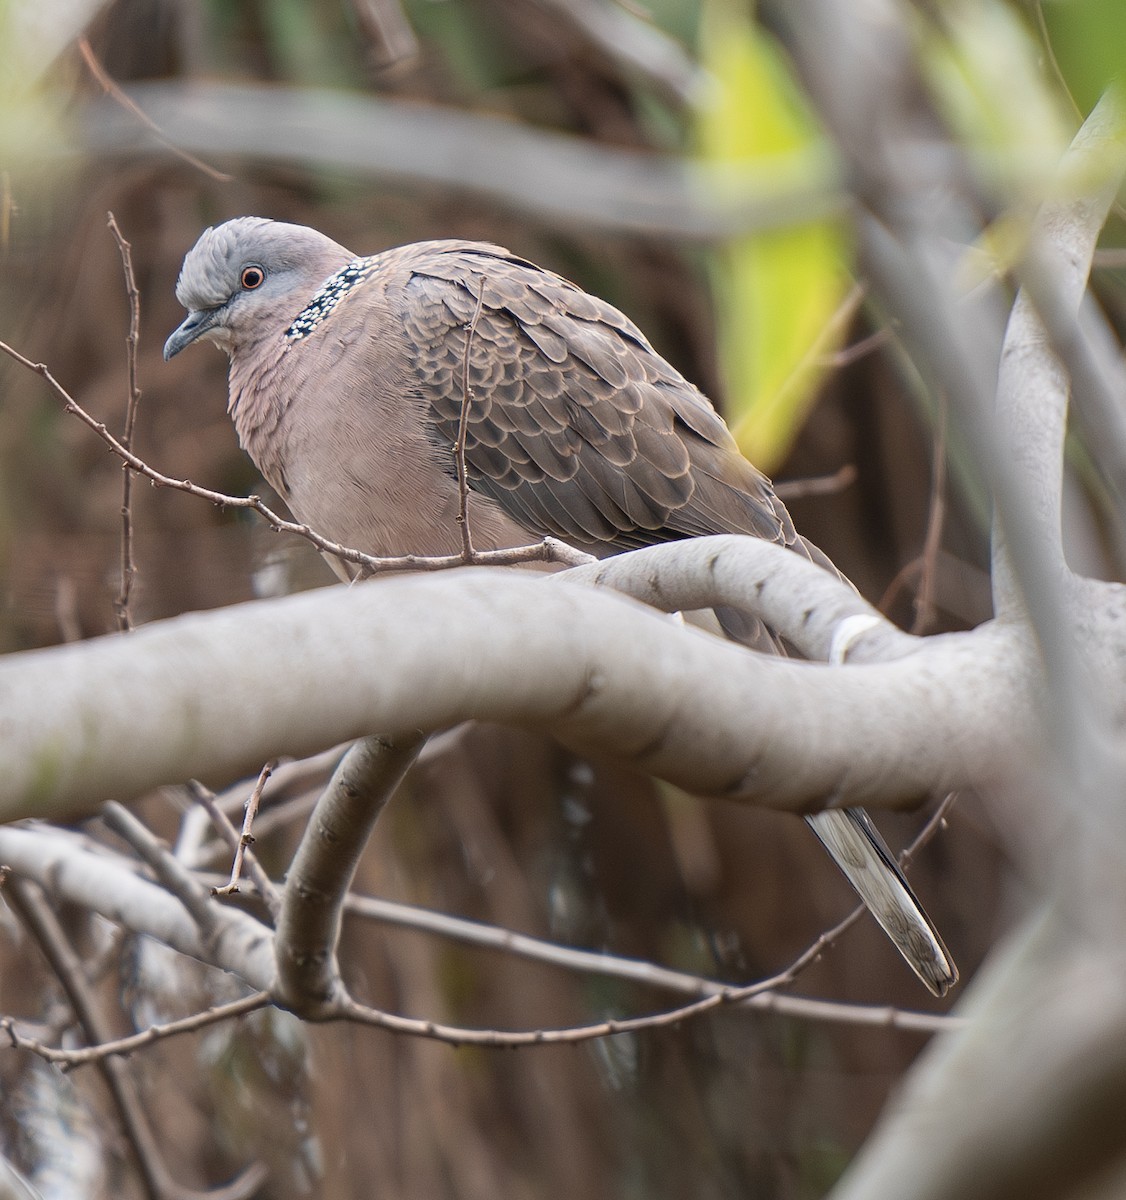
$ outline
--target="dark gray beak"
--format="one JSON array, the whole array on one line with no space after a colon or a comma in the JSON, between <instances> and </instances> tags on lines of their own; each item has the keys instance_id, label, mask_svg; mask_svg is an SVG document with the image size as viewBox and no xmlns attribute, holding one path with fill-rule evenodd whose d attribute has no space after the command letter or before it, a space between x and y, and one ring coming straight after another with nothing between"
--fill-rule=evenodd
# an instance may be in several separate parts
<instances>
[{"instance_id":1,"label":"dark gray beak","mask_svg":"<svg viewBox=\"0 0 1126 1200\"><path fill-rule=\"evenodd\" d=\"M171 335L166 342L163 351L164 360L167 361L212 328L218 323L222 308L191 311L183 322Z\"/></svg>"}]
</instances>

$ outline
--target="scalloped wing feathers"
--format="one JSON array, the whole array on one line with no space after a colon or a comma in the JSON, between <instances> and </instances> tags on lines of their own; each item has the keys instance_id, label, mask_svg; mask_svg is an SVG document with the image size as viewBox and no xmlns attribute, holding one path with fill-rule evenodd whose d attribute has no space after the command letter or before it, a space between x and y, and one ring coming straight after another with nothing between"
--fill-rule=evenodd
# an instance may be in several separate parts
<instances>
[{"instance_id":1,"label":"scalloped wing feathers","mask_svg":"<svg viewBox=\"0 0 1126 1200\"><path fill-rule=\"evenodd\" d=\"M497 502L533 532L621 550L679 537L718 532L744 532L788 545L800 544L789 517L765 478L739 454L731 435L709 401L655 352L635 325L616 309L558 277L498 248L460 243L425 243L390 253L407 272L406 278L385 283L388 304L397 311L413 357L419 391L430 407L436 440L453 447L468 385L466 461L473 487Z\"/></svg>"}]
</instances>

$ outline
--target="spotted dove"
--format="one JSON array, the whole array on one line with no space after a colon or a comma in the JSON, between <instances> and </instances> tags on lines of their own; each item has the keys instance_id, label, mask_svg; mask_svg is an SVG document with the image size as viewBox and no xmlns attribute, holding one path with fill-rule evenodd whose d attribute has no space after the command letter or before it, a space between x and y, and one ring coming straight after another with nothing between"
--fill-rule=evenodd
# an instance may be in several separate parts
<instances>
[{"instance_id":1,"label":"spotted dove","mask_svg":"<svg viewBox=\"0 0 1126 1200\"><path fill-rule=\"evenodd\" d=\"M298 518L332 540L375 555L457 553L461 547L455 442L468 389L464 463L472 498L471 527L476 548L505 548L548 534L601 556L682 537L737 531L778 542L828 566L828 560L799 536L769 481L740 454L725 424L705 396L656 353L636 326L616 308L495 245L453 240L421 242L362 258L307 227L243 217L204 232L185 260L175 293L189 314L164 346L166 360L200 338L214 342L229 354L229 407L241 444ZM923 983L939 996L958 978L955 965L866 812L852 808L807 818L829 851Z\"/></svg>"}]
</instances>

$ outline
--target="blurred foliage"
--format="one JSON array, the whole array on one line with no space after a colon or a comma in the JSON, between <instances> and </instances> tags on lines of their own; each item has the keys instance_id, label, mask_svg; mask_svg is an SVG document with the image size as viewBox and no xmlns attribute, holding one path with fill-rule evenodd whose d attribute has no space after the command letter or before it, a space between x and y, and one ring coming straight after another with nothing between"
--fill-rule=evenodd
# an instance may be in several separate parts
<instances>
[{"instance_id":1,"label":"blurred foliage","mask_svg":"<svg viewBox=\"0 0 1126 1200\"><path fill-rule=\"evenodd\" d=\"M926 64L935 95L953 129L980 155L984 164L1000 159L1009 170L1026 175L1045 175L1066 147L1077 124L1069 105L1051 75L1039 37L1011 5L995 0L956 0L942 8L940 22L921 31L922 61Z\"/></svg>"},{"instance_id":2,"label":"blurred foliage","mask_svg":"<svg viewBox=\"0 0 1126 1200\"><path fill-rule=\"evenodd\" d=\"M754 233L733 240L715 250L712 269L721 373L725 384L729 418L742 451L765 471L773 471L786 455L818 392L828 357L845 335L845 323L833 319L848 290L849 243L839 222L819 222ZM714 92L696 118L700 153L706 161L724 164L761 161L789 152L828 147L775 42L746 14L742 0L706 0L702 19L701 56L714 81Z\"/></svg>"},{"instance_id":3,"label":"blurred foliage","mask_svg":"<svg viewBox=\"0 0 1126 1200\"><path fill-rule=\"evenodd\" d=\"M41 159L46 151L59 145L65 95L44 77L43 71L59 48L50 33L18 0L0 0L0 250L7 246L11 230L12 174L21 171L27 161Z\"/></svg>"},{"instance_id":4,"label":"blurred foliage","mask_svg":"<svg viewBox=\"0 0 1126 1200\"><path fill-rule=\"evenodd\" d=\"M1042 19L1044 31L1050 44L1052 57L1073 100L1083 115L1090 111L1107 87L1116 82L1121 84L1126 66L1126 6L1118 0L1033 0L1033 8Z\"/></svg>"}]
</instances>

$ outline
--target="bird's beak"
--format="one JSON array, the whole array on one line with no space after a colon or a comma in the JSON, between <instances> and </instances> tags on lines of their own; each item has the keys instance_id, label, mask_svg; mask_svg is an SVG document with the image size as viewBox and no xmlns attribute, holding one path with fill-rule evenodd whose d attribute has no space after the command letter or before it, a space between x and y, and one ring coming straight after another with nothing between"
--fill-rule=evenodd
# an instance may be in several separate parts
<instances>
[{"instance_id":1,"label":"bird's beak","mask_svg":"<svg viewBox=\"0 0 1126 1200\"><path fill-rule=\"evenodd\" d=\"M168 361L186 347L213 328L219 321L223 308L215 308L206 310L190 311L181 325L173 332L164 345L163 354L164 360Z\"/></svg>"}]
</instances>

